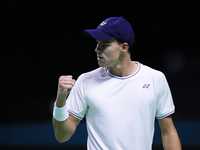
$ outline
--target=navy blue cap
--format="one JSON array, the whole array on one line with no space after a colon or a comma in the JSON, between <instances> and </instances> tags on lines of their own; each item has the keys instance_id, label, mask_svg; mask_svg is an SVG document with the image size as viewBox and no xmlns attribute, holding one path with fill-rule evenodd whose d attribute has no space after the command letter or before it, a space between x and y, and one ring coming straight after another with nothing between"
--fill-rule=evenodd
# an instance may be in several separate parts
<instances>
[{"instance_id":1,"label":"navy blue cap","mask_svg":"<svg viewBox=\"0 0 200 150\"><path fill-rule=\"evenodd\" d=\"M130 45L134 45L133 44L135 40L135 37L133 29L129 22L121 16L122 17L111 17L106 19L95 29L84 30L83 33L86 36L90 36L97 40L104 41L104 40L117 39L121 41L126 42Z\"/></svg>"}]
</instances>

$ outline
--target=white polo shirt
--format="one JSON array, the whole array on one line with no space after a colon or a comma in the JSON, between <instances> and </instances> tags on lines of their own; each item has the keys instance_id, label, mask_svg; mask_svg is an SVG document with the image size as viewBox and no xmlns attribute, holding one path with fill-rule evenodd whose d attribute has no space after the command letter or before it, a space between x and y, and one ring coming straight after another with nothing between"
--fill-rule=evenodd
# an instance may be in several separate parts
<instances>
[{"instance_id":1,"label":"white polo shirt","mask_svg":"<svg viewBox=\"0 0 200 150\"><path fill-rule=\"evenodd\" d=\"M151 150L154 131L155 118L160 119L174 113L175 109L169 87L166 79L163 73L160 72L137 62L139 67L135 73L126 77L118 77L110 74L107 68L99 68L90 72L82 74L78 79L67 100L67 105L69 113L75 117L81 120L86 116L86 122L88 134L87 146L88 150Z\"/></svg>"}]
</instances>

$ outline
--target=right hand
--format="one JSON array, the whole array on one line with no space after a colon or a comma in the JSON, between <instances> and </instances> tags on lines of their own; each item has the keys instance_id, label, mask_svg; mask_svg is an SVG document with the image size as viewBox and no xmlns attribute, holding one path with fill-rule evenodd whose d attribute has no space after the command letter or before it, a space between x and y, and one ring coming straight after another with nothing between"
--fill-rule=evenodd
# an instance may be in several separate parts
<instances>
[{"instance_id":1,"label":"right hand","mask_svg":"<svg viewBox=\"0 0 200 150\"><path fill-rule=\"evenodd\" d=\"M59 107L63 107L65 104L67 95L69 94L72 88L75 84L76 80L75 82L75 78L74 80L71 75L67 75L69 76L60 76L58 86L57 96L57 100L55 101L57 101L56 105Z\"/></svg>"}]
</instances>

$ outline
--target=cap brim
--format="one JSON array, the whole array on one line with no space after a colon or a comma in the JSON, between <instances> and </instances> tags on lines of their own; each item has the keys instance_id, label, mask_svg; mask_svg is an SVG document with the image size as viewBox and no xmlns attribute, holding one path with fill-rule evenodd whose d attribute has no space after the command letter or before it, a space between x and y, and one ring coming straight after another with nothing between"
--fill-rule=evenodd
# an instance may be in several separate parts
<instances>
[{"instance_id":1,"label":"cap brim","mask_svg":"<svg viewBox=\"0 0 200 150\"><path fill-rule=\"evenodd\" d=\"M93 37L94 39L103 41L106 40L114 39L115 37L109 35L103 32L97 28L97 29L84 30L83 33L83 35L89 37Z\"/></svg>"}]
</instances>

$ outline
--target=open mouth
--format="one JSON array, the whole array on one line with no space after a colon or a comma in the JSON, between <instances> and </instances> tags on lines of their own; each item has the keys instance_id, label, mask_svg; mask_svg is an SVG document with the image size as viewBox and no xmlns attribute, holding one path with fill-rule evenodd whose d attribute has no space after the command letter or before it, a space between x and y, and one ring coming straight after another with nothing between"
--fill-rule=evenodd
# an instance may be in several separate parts
<instances>
[{"instance_id":1,"label":"open mouth","mask_svg":"<svg viewBox=\"0 0 200 150\"><path fill-rule=\"evenodd\" d=\"M98 61L99 60L102 60L103 58L104 57L97 56Z\"/></svg>"}]
</instances>

